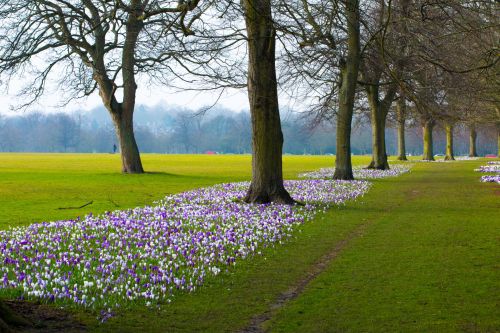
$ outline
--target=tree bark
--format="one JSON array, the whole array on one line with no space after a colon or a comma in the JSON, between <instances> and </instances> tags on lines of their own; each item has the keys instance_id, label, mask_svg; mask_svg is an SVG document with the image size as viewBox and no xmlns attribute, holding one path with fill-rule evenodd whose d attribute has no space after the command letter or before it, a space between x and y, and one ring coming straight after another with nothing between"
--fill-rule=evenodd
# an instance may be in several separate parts
<instances>
[{"instance_id":1,"label":"tree bark","mask_svg":"<svg viewBox=\"0 0 500 333\"><path fill-rule=\"evenodd\" d=\"M500 158L500 108L497 106L495 109L497 117L498 120L496 124L497 130L497 157Z\"/></svg>"},{"instance_id":2,"label":"tree bark","mask_svg":"<svg viewBox=\"0 0 500 333\"><path fill-rule=\"evenodd\" d=\"M385 134L385 125L388 110L385 110L385 106L379 101L379 92L377 86L369 86L366 88L371 114L372 140L372 160L367 168L385 170L389 169L386 151Z\"/></svg>"},{"instance_id":3,"label":"tree bark","mask_svg":"<svg viewBox=\"0 0 500 333\"><path fill-rule=\"evenodd\" d=\"M433 146L433 137L432 133L434 125L434 121L432 120L425 120L423 126L423 155L422 160L434 161Z\"/></svg>"},{"instance_id":4,"label":"tree bark","mask_svg":"<svg viewBox=\"0 0 500 333\"><path fill-rule=\"evenodd\" d=\"M283 136L281 128L278 100L275 64L275 30L273 26L270 0L244 0L243 5L245 13L245 20L248 38L249 61L248 66L248 92L252 125L252 181L246 196L245 201L249 203L268 203L273 202L285 204L291 204L296 203L284 188L282 172L282 158Z\"/></svg>"},{"instance_id":5,"label":"tree bark","mask_svg":"<svg viewBox=\"0 0 500 333\"><path fill-rule=\"evenodd\" d=\"M385 135L386 121L389 110L397 90L396 84L390 85L383 100L380 100L378 83L380 82L378 78L376 84L367 86L366 90L371 112L372 140L372 160L368 168L384 170L388 170L389 166L387 156Z\"/></svg>"},{"instance_id":6,"label":"tree bark","mask_svg":"<svg viewBox=\"0 0 500 333\"><path fill-rule=\"evenodd\" d=\"M477 157L477 148L476 146L477 134L476 130L475 125L470 125L469 145L469 157Z\"/></svg>"},{"instance_id":7,"label":"tree bark","mask_svg":"<svg viewBox=\"0 0 500 333\"><path fill-rule=\"evenodd\" d=\"M445 160L455 160L454 156L453 143L453 125L449 124L446 124L445 128L446 134L446 149Z\"/></svg>"},{"instance_id":8,"label":"tree bark","mask_svg":"<svg viewBox=\"0 0 500 333\"><path fill-rule=\"evenodd\" d=\"M360 39L359 4L358 0L347 0L345 4L345 15L347 19L348 49L347 57L341 63L341 81L339 89L339 108L337 118L336 156L335 165L334 179L349 180L354 179L352 170L351 153L351 131L355 94L360 62Z\"/></svg>"},{"instance_id":9,"label":"tree bark","mask_svg":"<svg viewBox=\"0 0 500 333\"><path fill-rule=\"evenodd\" d=\"M405 139L405 133L406 111L406 102L404 97L400 97L397 103L396 107L398 127L398 155L397 159L405 161L407 160L406 154Z\"/></svg>"},{"instance_id":10,"label":"tree bark","mask_svg":"<svg viewBox=\"0 0 500 333\"><path fill-rule=\"evenodd\" d=\"M123 110L120 112L112 113L112 118L114 123L116 135L120 146L122 165L122 172L130 174L142 173L144 172L138 147L135 138L133 126L133 110Z\"/></svg>"},{"instance_id":11,"label":"tree bark","mask_svg":"<svg viewBox=\"0 0 500 333\"><path fill-rule=\"evenodd\" d=\"M498 149L497 153L497 157L500 158L500 124L497 124L497 151Z\"/></svg>"},{"instance_id":12,"label":"tree bark","mask_svg":"<svg viewBox=\"0 0 500 333\"><path fill-rule=\"evenodd\" d=\"M105 36L104 34L96 32L96 61L94 73L94 79L97 83L99 87L99 94L114 123L117 138L120 148L122 164L122 172L131 174L144 172L137 144L135 138L133 127L133 115L135 107L137 85L135 79L135 49L138 37L143 27L141 2L133 0L130 5L131 10L127 19L126 40L122 52L123 101L119 103L116 98L115 94L117 87L107 74L104 60Z\"/></svg>"}]
</instances>

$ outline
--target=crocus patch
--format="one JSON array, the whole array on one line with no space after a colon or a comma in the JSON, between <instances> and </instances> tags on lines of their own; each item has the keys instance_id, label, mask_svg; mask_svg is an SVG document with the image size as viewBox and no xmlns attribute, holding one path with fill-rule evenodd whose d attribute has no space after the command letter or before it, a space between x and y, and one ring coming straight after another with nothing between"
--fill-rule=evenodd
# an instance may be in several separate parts
<instances>
[{"instance_id":1,"label":"crocus patch","mask_svg":"<svg viewBox=\"0 0 500 333\"><path fill-rule=\"evenodd\" d=\"M360 167L353 167L353 175L355 179L374 179L381 178L398 176L402 174L410 171L411 165L407 164L396 164L391 166L389 170L368 169ZM315 179L332 179L336 168L322 168L320 170L301 174L298 176L302 178Z\"/></svg>"},{"instance_id":2,"label":"crocus patch","mask_svg":"<svg viewBox=\"0 0 500 333\"><path fill-rule=\"evenodd\" d=\"M481 166L477 169L474 170L478 172L493 173L500 173L500 164L488 164L490 165L482 166Z\"/></svg>"},{"instance_id":3,"label":"crocus patch","mask_svg":"<svg viewBox=\"0 0 500 333\"><path fill-rule=\"evenodd\" d=\"M481 182L492 182L500 184L500 175L486 175L481 177Z\"/></svg>"},{"instance_id":4,"label":"crocus patch","mask_svg":"<svg viewBox=\"0 0 500 333\"><path fill-rule=\"evenodd\" d=\"M454 158L456 159L454 160L459 160L466 161L470 160L472 161L477 160L480 158L478 157L463 156L459 156Z\"/></svg>"},{"instance_id":5,"label":"crocus patch","mask_svg":"<svg viewBox=\"0 0 500 333\"><path fill-rule=\"evenodd\" d=\"M104 310L103 319L114 308L128 302L141 302L148 306L170 301L177 291L195 291L207 278L218 274L241 259L259 253L261 249L283 241L290 237L296 227L313 218L319 207L343 203L363 195L371 185L365 181L302 180L284 182L286 187L295 199L304 202L305 206L267 205L249 205L241 202L249 183L223 184L168 196L153 206L110 212L98 216L90 215L80 219L35 224L25 227L20 227L0 232L0 291L16 290L21 297L81 305Z\"/></svg>"}]
</instances>

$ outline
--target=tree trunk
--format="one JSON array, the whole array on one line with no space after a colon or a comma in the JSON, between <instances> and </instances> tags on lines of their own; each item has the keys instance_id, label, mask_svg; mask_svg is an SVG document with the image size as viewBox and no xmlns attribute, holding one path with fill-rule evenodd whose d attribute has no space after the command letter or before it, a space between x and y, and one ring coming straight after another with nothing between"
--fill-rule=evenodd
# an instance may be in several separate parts
<instances>
[{"instance_id":1,"label":"tree trunk","mask_svg":"<svg viewBox=\"0 0 500 333\"><path fill-rule=\"evenodd\" d=\"M406 102L404 97L400 97L397 103L396 109L397 113L398 131L398 155L397 159L405 161L407 160L406 154L405 141L405 133L406 111Z\"/></svg>"},{"instance_id":2,"label":"tree trunk","mask_svg":"<svg viewBox=\"0 0 500 333\"><path fill-rule=\"evenodd\" d=\"M500 158L500 124L497 124L497 151L498 149L497 153L497 157Z\"/></svg>"},{"instance_id":3,"label":"tree trunk","mask_svg":"<svg viewBox=\"0 0 500 333\"><path fill-rule=\"evenodd\" d=\"M372 128L372 160L368 167L372 169L387 170L389 169L389 167L386 150L385 135L385 130L386 116L380 112L372 112L371 122Z\"/></svg>"},{"instance_id":4,"label":"tree trunk","mask_svg":"<svg viewBox=\"0 0 500 333\"><path fill-rule=\"evenodd\" d=\"M133 111L127 111L122 108L122 112L116 112L112 113L112 118L114 123L116 135L120 146L122 165L122 173L135 174L144 172L138 147L135 138L133 126Z\"/></svg>"},{"instance_id":5,"label":"tree trunk","mask_svg":"<svg viewBox=\"0 0 500 333\"><path fill-rule=\"evenodd\" d=\"M339 107L337 119L336 154L334 179L349 180L353 179L351 156L351 128L353 113L355 94L360 61L360 48L359 7L358 0L346 0L345 15L347 19L348 49L347 58L341 62L341 81L339 91Z\"/></svg>"},{"instance_id":6,"label":"tree trunk","mask_svg":"<svg viewBox=\"0 0 500 333\"><path fill-rule=\"evenodd\" d=\"M105 86L112 84L108 82L100 83L101 88L100 93L101 97L112 119L115 129L117 139L120 149L122 164L122 172L131 174L144 172L137 144L135 138L133 127L133 119L134 105L119 103L115 100L114 93L111 89L106 89Z\"/></svg>"},{"instance_id":7,"label":"tree trunk","mask_svg":"<svg viewBox=\"0 0 500 333\"><path fill-rule=\"evenodd\" d=\"M385 132L387 115L397 90L397 85L395 84L390 85L386 91L385 97L380 101L379 88L380 77L376 78L378 79L372 80L374 84L365 86L371 113L372 139L372 160L370 164L367 168L385 170L389 170L386 148Z\"/></svg>"},{"instance_id":8,"label":"tree trunk","mask_svg":"<svg viewBox=\"0 0 500 333\"><path fill-rule=\"evenodd\" d=\"M368 86L366 90L369 102L371 114L372 142L372 160L367 168L385 170L389 169L387 158L385 140L385 131L386 113L382 109L378 94L378 87L374 86Z\"/></svg>"},{"instance_id":9,"label":"tree trunk","mask_svg":"<svg viewBox=\"0 0 500 333\"><path fill-rule=\"evenodd\" d=\"M449 124L446 124L445 128L446 134L446 149L445 160L456 160L454 159L453 140L453 125Z\"/></svg>"},{"instance_id":10,"label":"tree trunk","mask_svg":"<svg viewBox=\"0 0 500 333\"><path fill-rule=\"evenodd\" d=\"M498 121L497 121L496 125L497 129L497 157L500 158L500 108L497 106L495 109L497 116Z\"/></svg>"},{"instance_id":11,"label":"tree trunk","mask_svg":"<svg viewBox=\"0 0 500 333\"><path fill-rule=\"evenodd\" d=\"M470 125L469 145L469 157L477 157L477 149L476 144L477 134L476 130L475 125Z\"/></svg>"},{"instance_id":12,"label":"tree trunk","mask_svg":"<svg viewBox=\"0 0 500 333\"><path fill-rule=\"evenodd\" d=\"M434 125L434 121L432 120L426 120L424 121L423 130L423 155L422 160L434 161L433 146L433 137L432 133Z\"/></svg>"},{"instance_id":13,"label":"tree trunk","mask_svg":"<svg viewBox=\"0 0 500 333\"><path fill-rule=\"evenodd\" d=\"M278 100L275 64L275 30L273 26L270 0L243 0L248 41L249 60L248 69L248 92L252 125L252 181L246 196L245 201L249 203L266 203L273 202L285 204L291 204L295 202L284 188L282 172L282 158L283 136L281 127Z\"/></svg>"},{"instance_id":14,"label":"tree trunk","mask_svg":"<svg viewBox=\"0 0 500 333\"><path fill-rule=\"evenodd\" d=\"M122 53L122 67L121 67L123 86L123 99L122 104L118 102L115 95L117 88L116 84L107 75L104 57L105 39L103 34L96 36L96 61L93 77L99 87L99 93L104 105L110 114L114 124L117 138L120 148L123 173L144 173L137 144L135 139L133 127L133 115L135 107L137 85L135 79L135 68L136 64L135 53L135 49L138 37L143 27L143 19L140 17L143 10L140 1L133 1L130 3L131 9L127 20L125 41Z\"/></svg>"}]
</instances>

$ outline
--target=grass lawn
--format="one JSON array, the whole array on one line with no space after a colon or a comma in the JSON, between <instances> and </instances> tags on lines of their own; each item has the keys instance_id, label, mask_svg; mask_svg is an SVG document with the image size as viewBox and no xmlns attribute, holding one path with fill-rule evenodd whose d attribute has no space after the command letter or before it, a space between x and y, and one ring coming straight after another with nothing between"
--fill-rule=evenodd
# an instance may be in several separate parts
<instances>
[{"instance_id":1,"label":"grass lawn","mask_svg":"<svg viewBox=\"0 0 500 333\"><path fill-rule=\"evenodd\" d=\"M169 155L147 154L142 155L143 166L148 173L141 175L121 175L120 170L121 163L119 155L107 154L0 154L0 220L0 230L13 225L26 225L36 222L57 220L82 216L90 212L96 213L147 205L169 194L219 183L249 180L251 176L251 155ZM335 158L322 156L284 156L284 178L293 178L300 172L333 165ZM71 207L79 207L93 201L82 209L60 209ZM359 163L366 163L366 157L357 159Z\"/></svg>"},{"instance_id":2,"label":"grass lawn","mask_svg":"<svg viewBox=\"0 0 500 333\"><path fill-rule=\"evenodd\" d=\"M361 199L329 210L303 226L288 243L263 251L263 255L238 262L237 266L209 281L194 293L178 295L173 302L153 310L130 304L107 323L98 325L94 315L80 310L74 313L93 331L138 332L222 332L237 331L247 326L253 317L267 311L282 294L298 283L314 269L321 258L337 247L338 254L317 277L312 280L296 298L271 312L270 320L263 324L271 332L494 332L500 330L500 315L498 291L500 287L499 261L500 189L498 185L478 182L480 175L472 170L485 162L467 161L453 163L416 163L411 173L400 177L375 180L373 188ZM142 175L119 175L118 155L64 155L0 154L0 228L100 211L126 208L150 203L166 194L215 183L248 179L250 175L250 156L143 155L145 169L153 173ZM331 157L304 157L286 156L284 162L285 178L293 178L300 172L334 165ZM59 210L58 207L79 206L92 200L93 204L81 210ZM368 163L366 156L353 160L358 164Z\"/></svg>"}]
</instances>

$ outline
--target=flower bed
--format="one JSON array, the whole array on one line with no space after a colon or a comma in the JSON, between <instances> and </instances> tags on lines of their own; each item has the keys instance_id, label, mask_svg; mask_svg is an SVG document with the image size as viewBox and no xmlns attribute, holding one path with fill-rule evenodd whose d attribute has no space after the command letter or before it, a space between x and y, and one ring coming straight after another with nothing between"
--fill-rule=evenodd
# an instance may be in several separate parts
<instances>
[{"instance_id":1,"label":"flower bed","mask_svg":"<svg viewBox=\"0 0 500 333\"><path fill-rule=\"evenodd\" d=\"M410 171L412 165L406 164L395 164L388 170L368 169L360 167L354 167L353 172L354 178L359 179L376 179L381 178L398 176L402 174ZM315 179L332 179L336 168L322 168L320 170L301 174L298 176L302 178Z\"/></svg>"},{"instance_id":2,"label":"flower bed","mask_svg":"<svg viewBox=\"0 0 500 333\"><path fill-rule=\"evenodd\" d=\"M99 309L113 308L130 301L144 302L147 306L169 301L178 290L192 291L202 284L207 277L216 275L238 260L257 253L263 248L282 241L290 237L296 226L312 219L318 207L333 204L340 204L363 195L371 187L367 181L353 181L302 180L284 182L294 199L305 202L305 206L267 205L249 205L241 202L249 183L223 184L168 196L153 206L110 212L97 216L89 215L81 219L36 224L26 227L20 227L0 232L0 291L17 290L21 297L71 303Z\"/></svg>"},{"instance_id":3,"label":"flower bed","mask_svg":"<svg viewBox=\"0 0 500 333\"><path fill-rule=\"evenodd\" d=\"M455 160L469 161L470 159L470 161L474 161L479 159L479 157L462 156L457 156L459 157L455 157Z\"/></svg>"},{"instance_id":4,"label":"flower bed","mask_svg":"<svg viewBox=\"0 0 500 333\"><path fill-rule=\"evenodd\" d=\"M500 184L500 175L486 175L481 177L481 182L492 182Z\"/></svg>"},{"instance_id":5,"label":"flower bed","mask_svg":"<svg viewBox=\"0 0 500 333\"><path fill-rule=\"evenodd\" d=\"M500 173L500 164L490 164L492 165L481 166L477 169L474 170L478 172L493 173Z\"/></svg>"}]
</instances>

